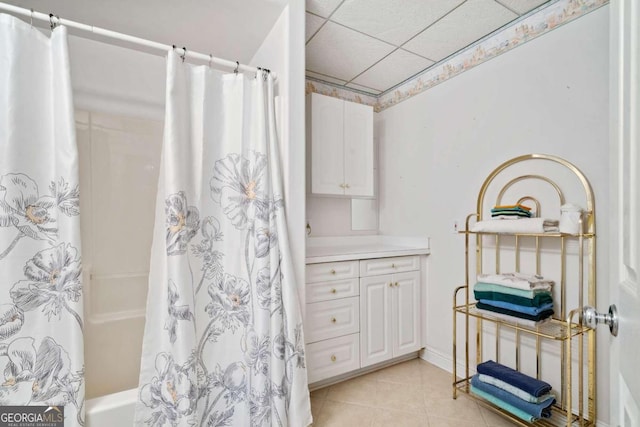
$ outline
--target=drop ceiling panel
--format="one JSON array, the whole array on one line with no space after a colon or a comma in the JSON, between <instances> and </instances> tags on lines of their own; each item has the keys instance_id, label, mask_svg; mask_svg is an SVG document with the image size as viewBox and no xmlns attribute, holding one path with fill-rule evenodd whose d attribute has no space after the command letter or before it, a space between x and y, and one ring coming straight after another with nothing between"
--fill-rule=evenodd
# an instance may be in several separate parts
<instances>
[{"instance_id":1,"label":"drop ceiling panel","mask_svg":"<svg viewBox=\"0 0 640 427\"><path fill-rule=\"evenodd\" d=\"M522 15L530 11L548 1L549 0L498 0L498 2L515 12Z\"/></svg>"},{"instance_id":2,"label":"drop ceiling panel","mask_svg":"<svg viewBox=\"0 0 640 427\"><path fill-rule=\"evenodd\" d=\"M306 10L315 14L326 18L331 15L342 0L306 0Z\"/></svg>"},{"instance_id":3,"label":"drop ceiling panel","mask_svg":"<svg viewBox=\"0 0 640 427\"><path fill-rule=\"evenodd\" d=\"M306 15L306 25L305 29L306 33L306 41L308 41L316 32L322 25L326 21L325 19L312 14L307 12Z\"/></svg>"},{"instance_id":4,"label":"drop ceiling panel","mask_svg":"<svg viewBox=\"0 0 640 427\"><path fill-rule=\"evenodd\" d=\"M393 44L399 46L444 15L456 6L460 4L465 0L346 0L332 16L331 20Z\"/></svg>"},{"instance_id":5,"label":"drop ceiling panel","mask_svg":"<svg viewBox=\"0 0 640 427\"><path fill-rule=\"evenodd\" d=\"M354 83L384 91L429 67L433 62L422 57L401 49L398 49L353 80Z\"/></svg>"},{"instance_id":6,"label":"drop ceiling panel","mask_svg":"<svg viewBox=\"0 0 640 427\"><path fill-rule=\"evenodd\" d=\"M306 68L312 71L349 81L392 51L394 50L394 46L332 22L327 22L307 44L306 53L307 64Z\"/></svg>"},{"instance_id":7,"label":"drop ceiling panel","mask_svg":"<svg viewBox=\"0 0 640 427\"><path fill-rule=\"evenodd\" d=\"M406 49L436 61L444 58L479 39L518 17L519 16L493 0L469 0L403 46Z\"/></svg>"}]
</instances>

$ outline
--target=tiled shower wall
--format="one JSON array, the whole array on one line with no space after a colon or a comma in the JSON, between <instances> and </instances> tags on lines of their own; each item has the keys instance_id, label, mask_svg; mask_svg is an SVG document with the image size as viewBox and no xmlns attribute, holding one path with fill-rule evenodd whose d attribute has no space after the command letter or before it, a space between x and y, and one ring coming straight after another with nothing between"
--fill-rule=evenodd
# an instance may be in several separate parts
<instances>
[{"instance_id":1,"label":"tiled shower wall","mask_svg":"<svg viewBox=\"0 0 640 427\"><path fill-rule=\"evenodd\" d=\"M162 137L163 123L158 121L83 111L76 111L76 127L80 161L81 213L85 301L85 345L86 397L90 398L137 387L148 281L149 262Z\"/></svg>"}]
</instances>

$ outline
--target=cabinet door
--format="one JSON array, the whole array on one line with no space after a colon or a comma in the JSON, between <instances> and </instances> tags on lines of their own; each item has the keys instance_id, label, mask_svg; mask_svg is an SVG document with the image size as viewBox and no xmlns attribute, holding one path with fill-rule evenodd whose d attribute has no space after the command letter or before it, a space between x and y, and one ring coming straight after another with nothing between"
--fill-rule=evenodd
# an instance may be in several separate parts
<instances>
[{"instance_id":1,"label":"cabinet door","mask_svg":"<svg viewBox=\"0 0 640 427\"><path fill-rule=\"evenodd\" d=\"M344 152L343 143L344 101L331 97L315 94L311 94L311 144L311 192L317 194L325 194L344 195Z\"/></svg>"},{"instance_id":2,"label":"cabinet door","mask_svg":"<svg viewBox=\"0 0 640 427\"><path fill-rule=\"evenodd\" d=\"M350 102L344 102L344 158L345 194L355 196L374 196L374 169L373 146L373 107Z\"/></svg>"},{"instance_id":3,"label":"cabinet door","mask_svg":"<svg viewBox=\"0 0 640 427\"><path fill-rule=\"evenodd\" d=\"M421 346L420 338L421 334L421 320L420 303L421 299L420 282L420 271L414 271L412 272L400 273L393 275L394 286L392 296L393 299L392 304L393 310L392 317L394 321L393 326L393 356L395 357L419 350Z\"/></svg>"},{"instance_id":4,"label":"cabinet door","mask_svg":"<svg viewBox=\"0 0 640 427\"><path fill-rule=\"evenodd\" d=\"M360 345L361 367L364 367L387 360L393 357L392 340L391 297L392 290L392 275L366 277L360 279Z\"/></svg>"}]
</instances>

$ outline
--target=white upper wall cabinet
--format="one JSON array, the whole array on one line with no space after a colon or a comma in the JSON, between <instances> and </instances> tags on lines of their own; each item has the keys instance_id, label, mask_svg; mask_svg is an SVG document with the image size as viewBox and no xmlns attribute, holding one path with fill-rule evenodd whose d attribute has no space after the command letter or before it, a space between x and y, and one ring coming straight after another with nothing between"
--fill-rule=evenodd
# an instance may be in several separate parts
<instances>
[{"instance_id":1,"label":"white upper wall cabinet","mask_svg":"<svg viewBox=\"0 0 640 427\"><path fill-rule=\"evenodd\" d=\"M342 195L354 197L374 197L373 130L373 107L313 93L307 96L307 137L310 143L310 159L308 163L310 170L310 190L311 194L334 195Z\"/></svg>"}]
</instances>

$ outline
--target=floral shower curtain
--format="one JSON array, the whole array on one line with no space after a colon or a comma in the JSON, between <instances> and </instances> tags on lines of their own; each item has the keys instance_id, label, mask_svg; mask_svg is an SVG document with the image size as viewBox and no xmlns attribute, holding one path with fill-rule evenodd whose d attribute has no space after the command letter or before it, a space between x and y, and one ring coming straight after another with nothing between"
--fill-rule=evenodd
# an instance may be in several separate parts
<instances>
[{"instance_id":1,"label":"floral shower curtain","mask_svg":"<svg viewBox=\"0 0 640 427\"><path fill-rule=\"evenodd\" d=\"M204 66L192 66L181 62L174 51L168 57L165 133L157 201L145 330L135 425L169 426L306 426L311 422L301 318L287 238L274 116L273 82L270 75L224 74Z\"/></svg>"},{"instance_id":2,"label":"floral shower curtain","mask_svg":"<svg viewBox=\"0 0 640 427\"><path fill-rule=\"evenodd\" d=\"M66 27L56 27L49 37L12 16L0 13L0 406L42 405L64 407L65 426L83 425L84 381L82 299L78 175L78 160L68 57Z\"/></svg>"}]
</instances>

